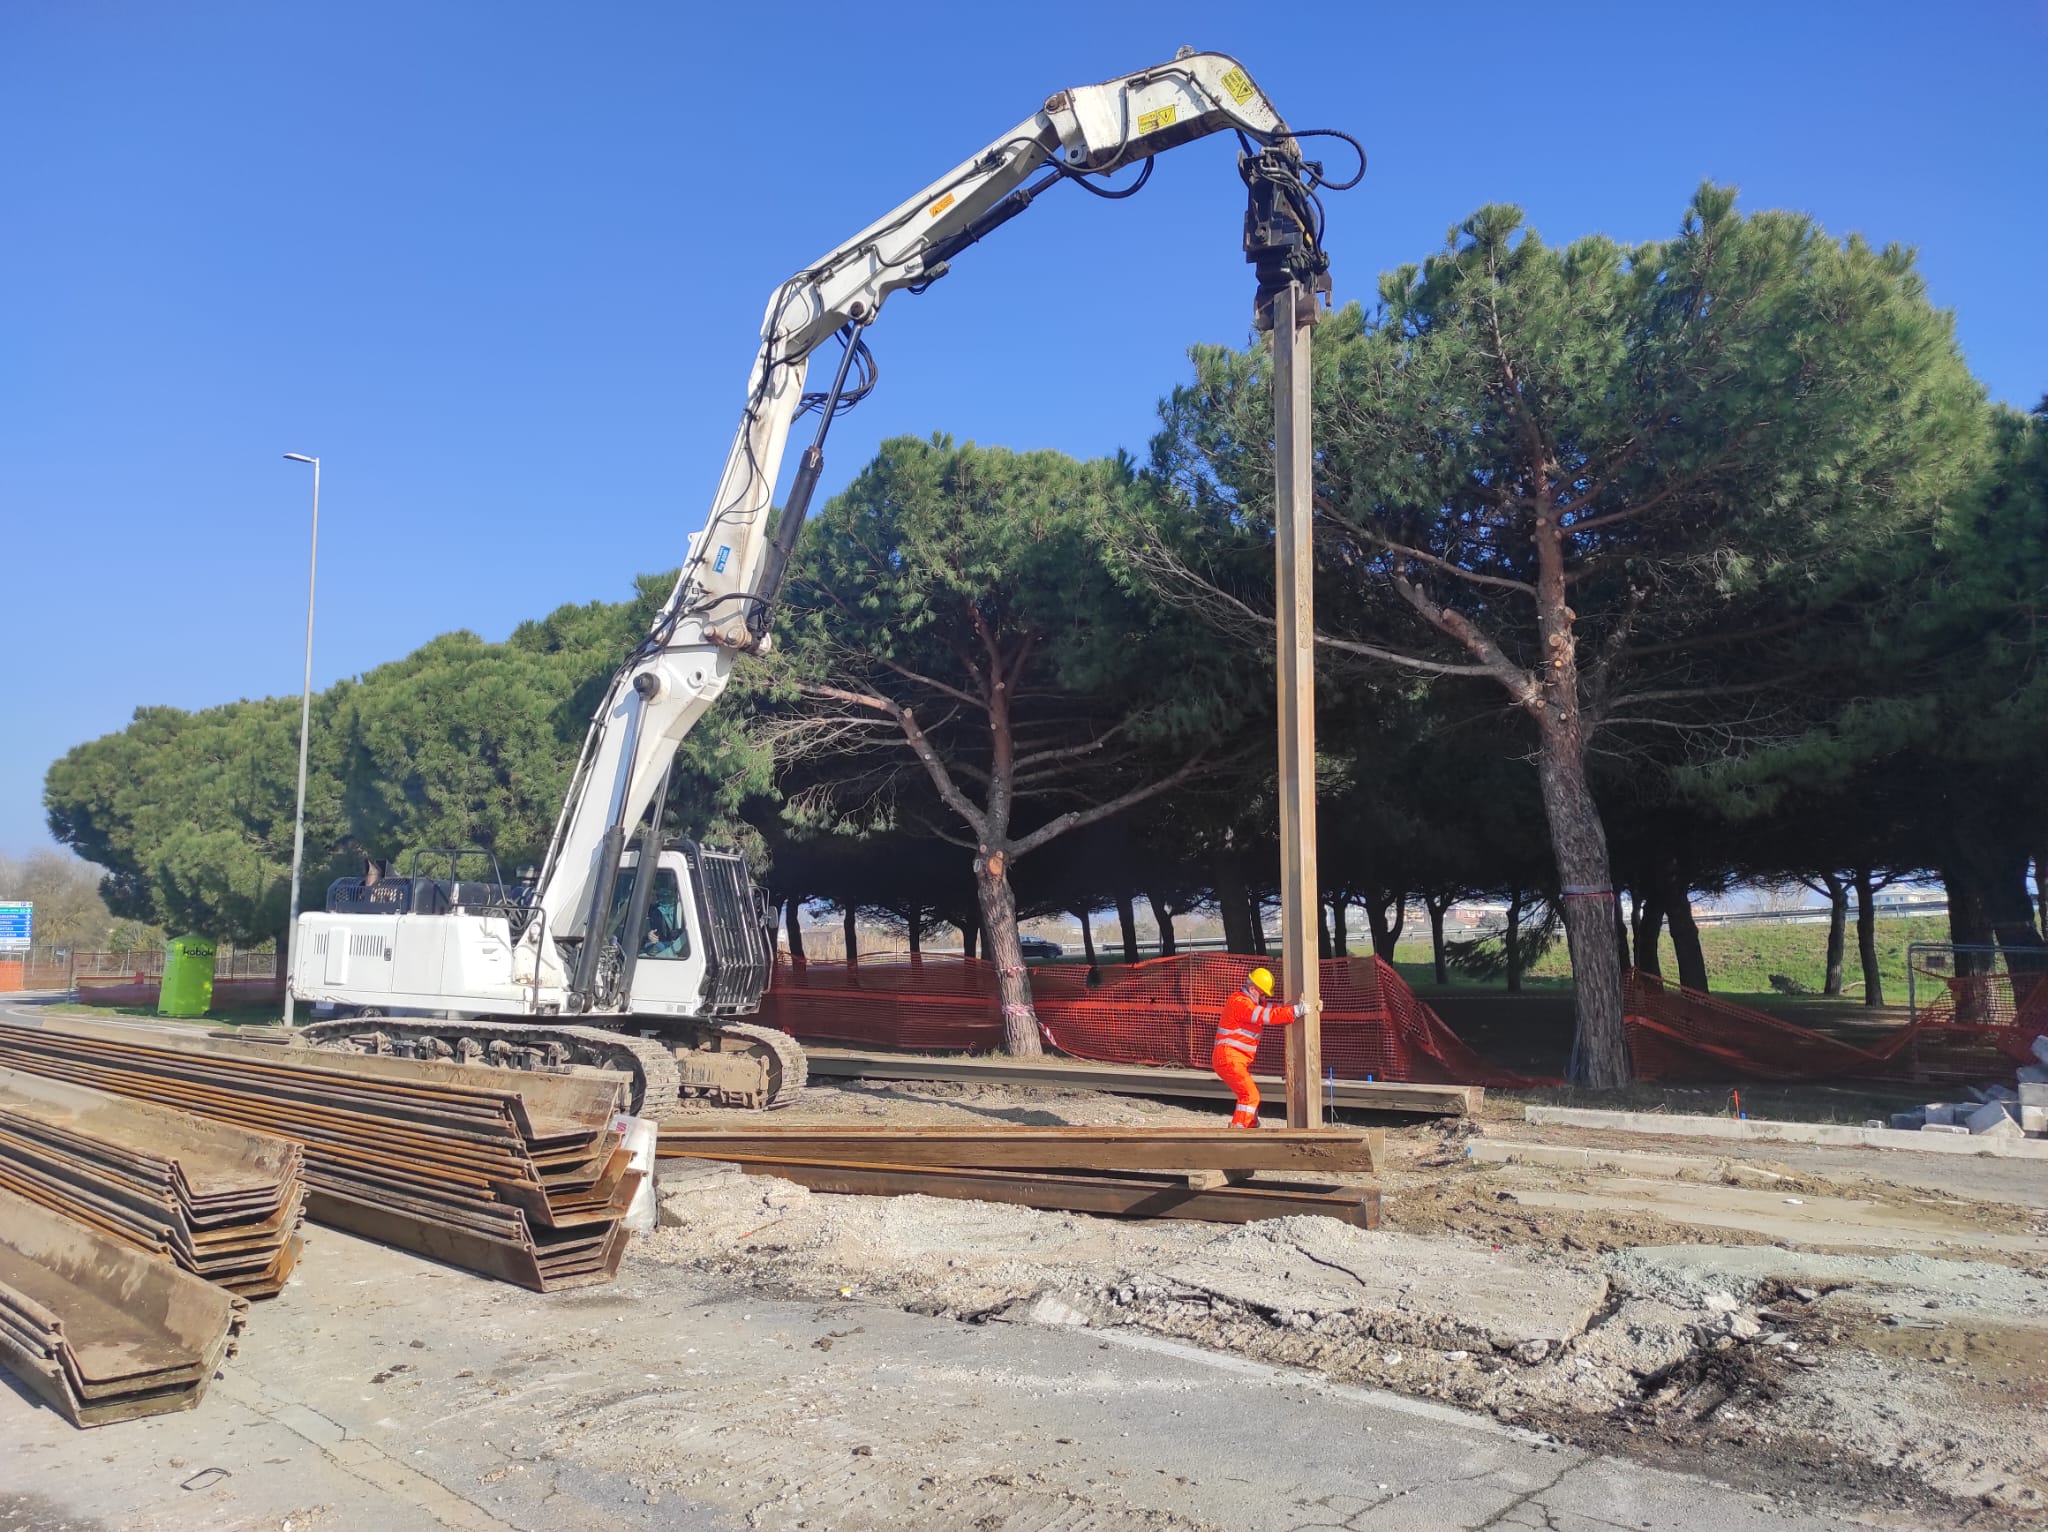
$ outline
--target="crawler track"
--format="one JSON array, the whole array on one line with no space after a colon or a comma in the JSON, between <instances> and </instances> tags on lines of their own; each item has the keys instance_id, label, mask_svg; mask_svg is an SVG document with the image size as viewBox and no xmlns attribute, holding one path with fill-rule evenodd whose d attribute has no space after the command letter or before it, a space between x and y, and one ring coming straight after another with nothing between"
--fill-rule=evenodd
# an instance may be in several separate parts
<instances>
[{"instance_id":1,"label":"crawler track","mask_svg":"<svg viewBox=\"0 0 2048 1532\"><path fill-rule=\"evenodd\" d=\"M783 1103L804 1087L808 1072L804 1052L794 1039L776 1029L743 1023L693 1024L677 1028L678 1037L646 1037L602 1027L538 1022L400 1017L369 1013L306 1025L300 1035L318 1048L459 1060L526 1070L558 1070L578 1064L626 1073L633 1081L633 1111L658 1122L674 1114L685 1095L733 1106L759 1108ZM695 1067L737 1054L755 1055L761 1060L760 1083L725 1083L720 1070ZM744 1039L744 1048L733 1048L732 1039Z\"/></svg>"}]
</instances>

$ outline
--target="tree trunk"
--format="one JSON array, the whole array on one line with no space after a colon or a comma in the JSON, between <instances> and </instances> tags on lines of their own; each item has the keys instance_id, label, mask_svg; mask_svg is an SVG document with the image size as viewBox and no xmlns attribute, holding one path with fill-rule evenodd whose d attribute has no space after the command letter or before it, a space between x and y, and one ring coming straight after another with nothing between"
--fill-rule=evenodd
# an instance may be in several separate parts
<instances>
[{"instance_id":1,"label":"tree trunk","mask_svg":"<svg viewBox=\"0 0 2048 1532\"><path fill-rule=\"evenodd\" d=\"M1119 891L1116 897L1116 904L1120 925L1125 964L1136 964L1140 959L1135 914L1132 896L1129 892Z\"/></svg>"},{"instance_id":2,"label":"tree trunk","mask_svg":"<svg viewBox=\"0 0 2048 1532\"><path fill-rule=\"evenodd\" d=\"M913 907L907 915L907 934L909 953L914 954L922 954L923 919L922 907Z\"/></svg>"},{"instance_id":3,"label":"tree trunk","mask_svg":"<svg viewBox=\"0 0 2048 1532\"><path fill-rule=\"evenodd\" d=\"M1823 875L1830 906L1823 995L1838 996L1844 992L1844 955L1848 892L1847 884L1837 873L1829 872Z\"/></svg>"},{"instance_id":4,"label":"tree trunk","mask_svg":"<svg viewBox=\"0 0 2048 1532\"><path fill-rule=\"evenodd\" d=\"M1994 931L1982 891L1962 868L1943 868L1943 878L1948 894L1950 938L1954 947L1952 988L1955 1020L1968 1024L1981 1024L1990 1021L1985 978L1993 967Z\"/></svg>"},{"instance_id":5,"label":"tree trunk","mask_svg":"<svg viewBox=\"0 0 2048 1532\"><path fill-rule=\"evenodd\" d=\"M977 956L977 944L978 924L972 920L956 923L960 933L963 956L969 960Z\"/></svg>"},{"instance_id":6,"label":"tree trunk","mask_svg":"<svg viewBox=\"0 0 2048 1532\"><path fill-rule=\"evenodd\" d=\"M1332 937L1333 957L1349 957L1347 909L1348 901L1341 892L1332 901L1331 909L1332 919Z\"/></svg>"},{"instance_id":7,"label":"tree trunk","mask_svg":"<svg viewBox=\"0 0 2048 1532\"><path fill-rule=\"evenodd\" d=\"M1015 900L1007 875L1007 858L1000 851L977 857L974 868L988 958L995 963L1007 1055L1015 1057L1037 1057L1043 1050L1027 970L1021 949Z\"/></svg>"},{"instance_id":8,"label":"tree trunk","mask_svg":"<svg viewBox=\"0 0 2048 1532\"><path fill-rule=\"evenodd\" d=\"M1682 987L1704 993L1708 991L1709 981L1697 924L1690 908L1689 889L1676 858L1666 857L1661 866L1660 873L1662 898L1670 928L1677 961L1679 982Z\"/></svg>"},{"instance_id":9,"label":"tree trunk","mask_svg":"<svg viewBox=\"0 0 2048 1532\"><path fill-rule=\"evenodd\" d=\"M1600 1088L1627 1085L1632 1075L1623 1020L1621 971L1613 933L1611 874L1604 828L1585 777L1583 752L1575 706L1568 717L1556 717L1541 732L1539 778L1560 886L1560 906L1566 930L1574 983L1576 1025L1569 1074L1575 1083Z\"/></svg>"},{"instance_id":10,"label":"tree trunk","mask_svg":"<svg viewBox=\"0 0 2048 1532\"><path fill-rule=\"evenodd\" d=\"M842 917L842 924L845 961L850 965L858 964L857 906L850 903L843 908Z\"/></svg>"},{"instance_id":11,"label":"tree trunk","mask_svg":"<svg viewBox=\"0 0 2048 1532\"><path fill-rule=\"evenodd\" d=\"M2048 935L2048 852L2037 852L2033 859L2036 913L2037 925L2044 935Z\"/></svg>"},{"instance_id":12,"label":"tree trunk","mask_svg":"<svg viewBox=\"0 0 2048 1532\"><path fill-rule=\"evenodd\" d=\"M1865 1006L1874 1007L1883 1005L1883 988L1876 947L1874 896L1875 892L1873 876L1869 870L1861 869L1856 873L1857 907L1857 937L1860 963L1862 968Z\"/></svg>"},{"instance_id":13,"label":"tree trunk","mask_svg":"<svg viewBox=\"0 0 2048 1532\"><path fill-rule=\"evenodd\" d=\"M789 955L793 961L804 961L805 955L801 917L801 901L793 896L785 901L784 907Z\"/></svg>"},{"instance_id":14,"label":"tree trunk","mask_svg":"<svg viewBox=\"0 0 2048 1532\"><path fill-rule=\"evenodd\" d=\"M1076 912L1080 925L1085 959L1091 969L1097 965L1097 957L1093 938L1090 912L1084 910Z\"/></svg>"},{"instance_id":15,"label":"tree trunk","mask_svg":"<svg viewBox=\"0 0 2048 1532\"><path fill-rule=\"evenodd\" d=\"M1520 927L1523 893L1518 889L1512 892L1507 909L1504 937L1504 947L1506 966L1506 988L1511 993L1520 993L1522 981L1522 968Z\"/></svg>"},{"instance_id":16,"label":"tree trunk","mask_svg":"<svg viewBox=\"0 0 2048 1532\"><path fill-rule=\"evenodd\" d=\"M2026 1006L2048 969L2048 952L2034 918L2034 902L2027 886L2028 856L2001 839L1983 844L1976 862L1985 915L2005 964L2015 1007Z\"/></svg>"},{"instance_id":17,"label":"tree trunk","mask_svg":"<svg viewBox=\"0 0 2048 1532\"><path fill-rule=\"evenodd\" d=\"M1444 941L1444 919L1451 901L1450 896L1425 894L1425 908L1430 922L1434 981L1439 986L1446 986L1448 982L1447 962Z\"/></svg>"},{"instance_id":18,"label":"tree trunk","mask_svg":"<svg viewBox=\"0 0 2048 1532\"><path fill-rule=\"evenodd\" d=\"M1635 905L1634 940L1634 967L1638 973L1661 977L1661 935L1665 917L1661 896L1652 892L1638 897Z\"/></svg>"},{"instance_id":19,"label":"tree trunk","mask_svg":"<svg viewBox=\"0 0 2048 1532\"><path fill-rule=\"evenodd\" d=\"M1253 934L1253 914L1238 852L1234 845L1226 843L1218 846L1211 856L1213 890L1223 927L1226 951L1233 954L1248 955L1256 951Z\"/></svg>"},{"instance_id":20,"label":"tree trunk","mask_svg":"<svg viewBox=\"0 0 2048 1532\"><path fill-rule=\"evenodd\" d=\"M1396 892L1384 906L1376 897L1369 896L1366 902L1368 919L1375 955L1383 961L1391 963L1405 924L1406 908L1406 893Z\"/></svg>"},{"instance_id":21,"label":"tree trunk","mask_svg":"<svg viewBox=\"0 0 2048 1532\"><path fill-rule=\"evenodd\" d=\"M1260 956L1271 956L1264 920L1264 907L1263 900L1255 898L1249 901L1253 954Z\"/></svg>"},{"instance_id":22,"label":"tree trunk","mask_svg":"<svg viewBox=\"0 0 2048 1532\"><path fill-rule=\"evenodd\" d=\"M1159 936L1159 951L1161 956L1173 956L1177 950L1171 913L1166 903L1156 894L1148 892L1146 896L1154 917Z\"/></svg>"}]
</instances>

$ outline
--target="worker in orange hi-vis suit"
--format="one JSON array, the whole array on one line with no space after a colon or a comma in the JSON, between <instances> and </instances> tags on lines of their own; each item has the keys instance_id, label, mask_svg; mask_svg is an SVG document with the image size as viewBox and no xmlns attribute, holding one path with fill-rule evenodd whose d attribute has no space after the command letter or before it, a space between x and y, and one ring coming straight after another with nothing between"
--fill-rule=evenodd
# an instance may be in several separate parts
<instances>
[{"instance_id":1,"label":"worker in orange hi-vis suit","mask_svg":"<svg viewBox=\"0 0 2048 1532\"><path fill-rule=\"evenodd\" d=\"M1212 1056L1213 1071L1232 1089L1238 1103L1229 1124L1234 1128L1258 1129L1260 1094L1252 1078L1251 1068L1265 1025L1288 1025L1298 1020L1298 1007L1272 1004L1274 977L1268 969L1259 967L1252 970L1242 987L1225 1001L1218 1024Z\"/></svg>"}]
</instances>

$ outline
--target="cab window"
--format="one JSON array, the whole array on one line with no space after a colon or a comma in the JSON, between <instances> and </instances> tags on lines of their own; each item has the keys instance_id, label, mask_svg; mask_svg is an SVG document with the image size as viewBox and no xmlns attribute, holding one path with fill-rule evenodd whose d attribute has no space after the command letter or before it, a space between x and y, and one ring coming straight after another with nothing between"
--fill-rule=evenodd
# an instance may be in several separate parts
<instances>
[{"instance_id":1,"label":"cab window","mask_svg":"<svg viewBox=\"0 0 2048 1532\"><path fill-rule=\"evenodd\" d=\"M640 960L686 960L690 955L690 945L677 876L672 869L656 869L650 894L645 927L638 935ZM626 934L622 929L630 908L635 871L626 867L620 871L616 884L610 923L611 933L624 945Z\"/></svg>"}]
</instances>

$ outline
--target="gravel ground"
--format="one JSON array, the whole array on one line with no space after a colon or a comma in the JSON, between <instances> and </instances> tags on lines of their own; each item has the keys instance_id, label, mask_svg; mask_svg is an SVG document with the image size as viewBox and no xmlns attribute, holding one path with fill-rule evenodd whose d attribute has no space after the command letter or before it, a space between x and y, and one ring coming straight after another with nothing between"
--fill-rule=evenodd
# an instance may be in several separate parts
<instances>
[{"instance_id":1,"label":"gravel ground","mask_svg":"<svg viewBox=\"0 0 2048 1532\"><path fill-rule=\"evenodd\" d=\"M1732 1448L1768 1481L1909 1524L2002 1524L2048 1508L2048 1403L2036 1341L2048 1337L2048 1287L2037 1250L1896 1253L1868 1245L1846 1254L1769 1242L1754 1231L1663 1218L1617 1176L1470 1164L1462 1150L1469 1129L1424 1123L1391 1134L1384 1229L1370 1232L1307 1216L1241 1227L1113 1220L943 1199L837 1197L711 1165L664 1165L663 1229L636 1246L641 1258L787 1297L875 1300L921 1314L1077 1328L1134 1328L1219 1351L1457 1405L1669 1466L1725 1472ZM816 1087L776 1122L927 1124L1208 1122L1215 1114L1145 1100L959 1084ZM1678 1182L1771 1187L1797 1206L1853 1205L1866 1224L1895 1209L1901 1228L2008 1229L2039 1232L2030 1209L1868 1175L1840 1184L1804 1165L1706 1160ZM1522 1197L1563 1187L1589 1192L1568 1209L1526 1205Z\"/></svg>"}]
</instances>

